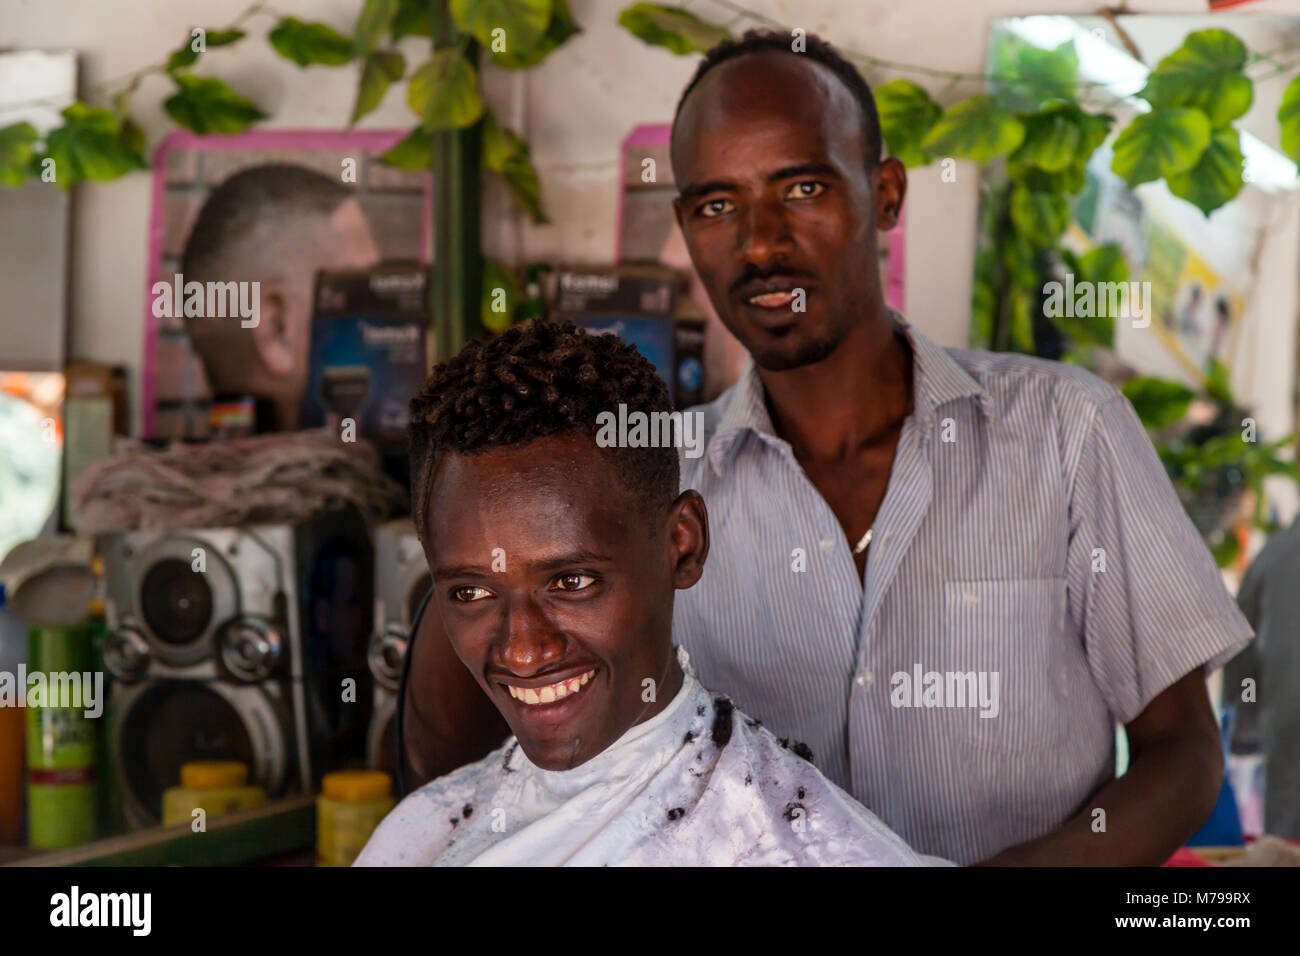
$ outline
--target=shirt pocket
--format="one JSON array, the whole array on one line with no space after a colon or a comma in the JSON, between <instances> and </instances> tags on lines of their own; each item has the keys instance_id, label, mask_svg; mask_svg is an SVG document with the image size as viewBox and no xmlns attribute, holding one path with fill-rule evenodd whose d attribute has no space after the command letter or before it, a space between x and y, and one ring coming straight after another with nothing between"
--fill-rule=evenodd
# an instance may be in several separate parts
<instances>
[{"instance_id":1,"label":"shirt pocket","mask_svg":"<svg viewBox=\"0 0 1300 956\"><path fill-rule=\"evenodd\" d=\"M940 657L954 663L935 662L935 668L952 667L952 673L943 672L946 707L953 733L978 750L1014 755L1055 750L1067 744L1070 727L1067 658L1065 652L1066 582L1062 576L1037 579L945 581L944 633ZM966 706L961 706L962 694L947 690L965 685ZM972 685L978 694L975 707L968 702Z\"/></svg>"}]
</instances>

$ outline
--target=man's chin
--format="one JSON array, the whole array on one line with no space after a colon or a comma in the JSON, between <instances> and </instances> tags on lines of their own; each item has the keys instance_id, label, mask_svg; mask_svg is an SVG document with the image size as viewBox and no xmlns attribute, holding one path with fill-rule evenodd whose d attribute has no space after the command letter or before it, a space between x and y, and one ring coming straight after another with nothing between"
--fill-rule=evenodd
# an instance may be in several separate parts
<instances>
[{"instance_id":1,"label":"man's chin","mask_svg":"<svg viewBox=\"0 0 1300 956\"><path fill-rule=\"evenodd\" d=\"M517 738L524 753L532 764L542 770L560 772L575 769L590 760L595 754L587 753L582 741L578 739L542 742Z\"/></svg>"},{"instance_id":2,"label":"man's chin","mask_svg":"<svg viewBox=\"0 0 1300 956\"><path fill-rule=\"evenodd\" d=\"M755 365L766 371L786 371L817 364L833 354L840 342L825 338L799 340L792 338L772 344L766 344L749 349Z\"/></svg>"}]
</instances>

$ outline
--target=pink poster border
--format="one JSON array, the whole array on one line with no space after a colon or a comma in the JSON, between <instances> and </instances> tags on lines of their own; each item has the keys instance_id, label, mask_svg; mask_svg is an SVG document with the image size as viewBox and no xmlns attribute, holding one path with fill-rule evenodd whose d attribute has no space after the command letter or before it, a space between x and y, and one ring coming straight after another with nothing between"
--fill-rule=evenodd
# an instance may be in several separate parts
<instances>
[{"instance_id":1,"label":"pink poster border","mask_svg":"<svg viewBox=\"0 0 1300 956\"><path fill-rule=\"evenodd\" d=\"M156 282L160 281L165 227L163 203L166 185L166 158L169 153L190 150L216 151L229 150L327 150L354 149L364 153L385 152L407 135L408 130L352 130L276 129L272 130L252 130L233 135L200 135L187 130L172 130L158 145L153 155L151 202L148 241L148 262L144 301L144 346L139 394L141 403L141 430L144 437L152 437L154 425L154 378L159 321L153 314L151 303L152 290ZM432 189L433 177L431 172L427 178L423 200L423 217L426 224L432 220L433 193ZM421 257L426 263L430 257L427 230L422 230Z\"/></svg>"}]
</instances>

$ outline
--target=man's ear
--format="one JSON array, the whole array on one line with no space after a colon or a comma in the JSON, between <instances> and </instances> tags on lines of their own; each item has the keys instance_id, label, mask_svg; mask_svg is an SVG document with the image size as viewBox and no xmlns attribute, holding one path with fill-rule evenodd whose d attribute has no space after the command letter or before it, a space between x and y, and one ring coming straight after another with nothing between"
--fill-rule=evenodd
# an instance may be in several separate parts
<instances>
[{"instance_id":1,"label":"man's ear","mask_svg":"<svg viewBox=\"0 0 1300 956\"><path fill-rule=\"evenodd\" d=\"M674 588L683 590L694 586L701 577L709 549L709 532L707 511L702 497L695 490L688 490L681 493L672 506L670 513Z\"/></svg>"},{"instance_id":2,"label":"man's ear","mask_svg":"<svg viewBox=\"0 0 1300 956\"><path fill-rule=\"evenodd\" d=\"M295 339L291 313L292 305L288 291L279 279L261 282L258 324L247 331L252 335L257 355L264 367L274 376L278 378L289 376L296 369L298 344Z\"/></svg>"},{"instance_id":3,"label":"man's ear","mask_svg":"<svg viewBox=\"0 0 1300 956\"><path fill-rule=\"evenodd\" d=\"M907 177L905 167L899 160L893 157L880 161L874 172L875 183L876 225L879 230L885 231L893 229L897 225L907 188Z\"/></svg>"}]
</instances>

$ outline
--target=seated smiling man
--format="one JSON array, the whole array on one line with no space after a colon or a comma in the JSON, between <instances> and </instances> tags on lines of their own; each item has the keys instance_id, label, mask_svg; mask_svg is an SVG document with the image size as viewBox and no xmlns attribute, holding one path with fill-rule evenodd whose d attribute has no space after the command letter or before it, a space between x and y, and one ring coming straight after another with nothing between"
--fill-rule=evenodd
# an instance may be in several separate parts
<instances>
[{"instance_id":1,"label":"seated smiling man","mask_svg":"<svg viewBox=\"0 0 1300 956\"><path fill-rule=\"evenodd\" d=\"M672 638L674 592L700 580L709 545L705 503L694 490L679 493L678 456L673 447L605 448L596 443L600 412L670 412L668 390L646 358L613 336L589 335L570 324L531 323L467 348L435 370L412 404L411 444L416 524L435 585L429 609L439 614L454 651L501 713L515 735L488 757L429 783L406 798L379 826L356 865L914 865L937 862L917 855L870 812L825 778L794 748L701 687Z\"/></svg>"}]
</instances>

